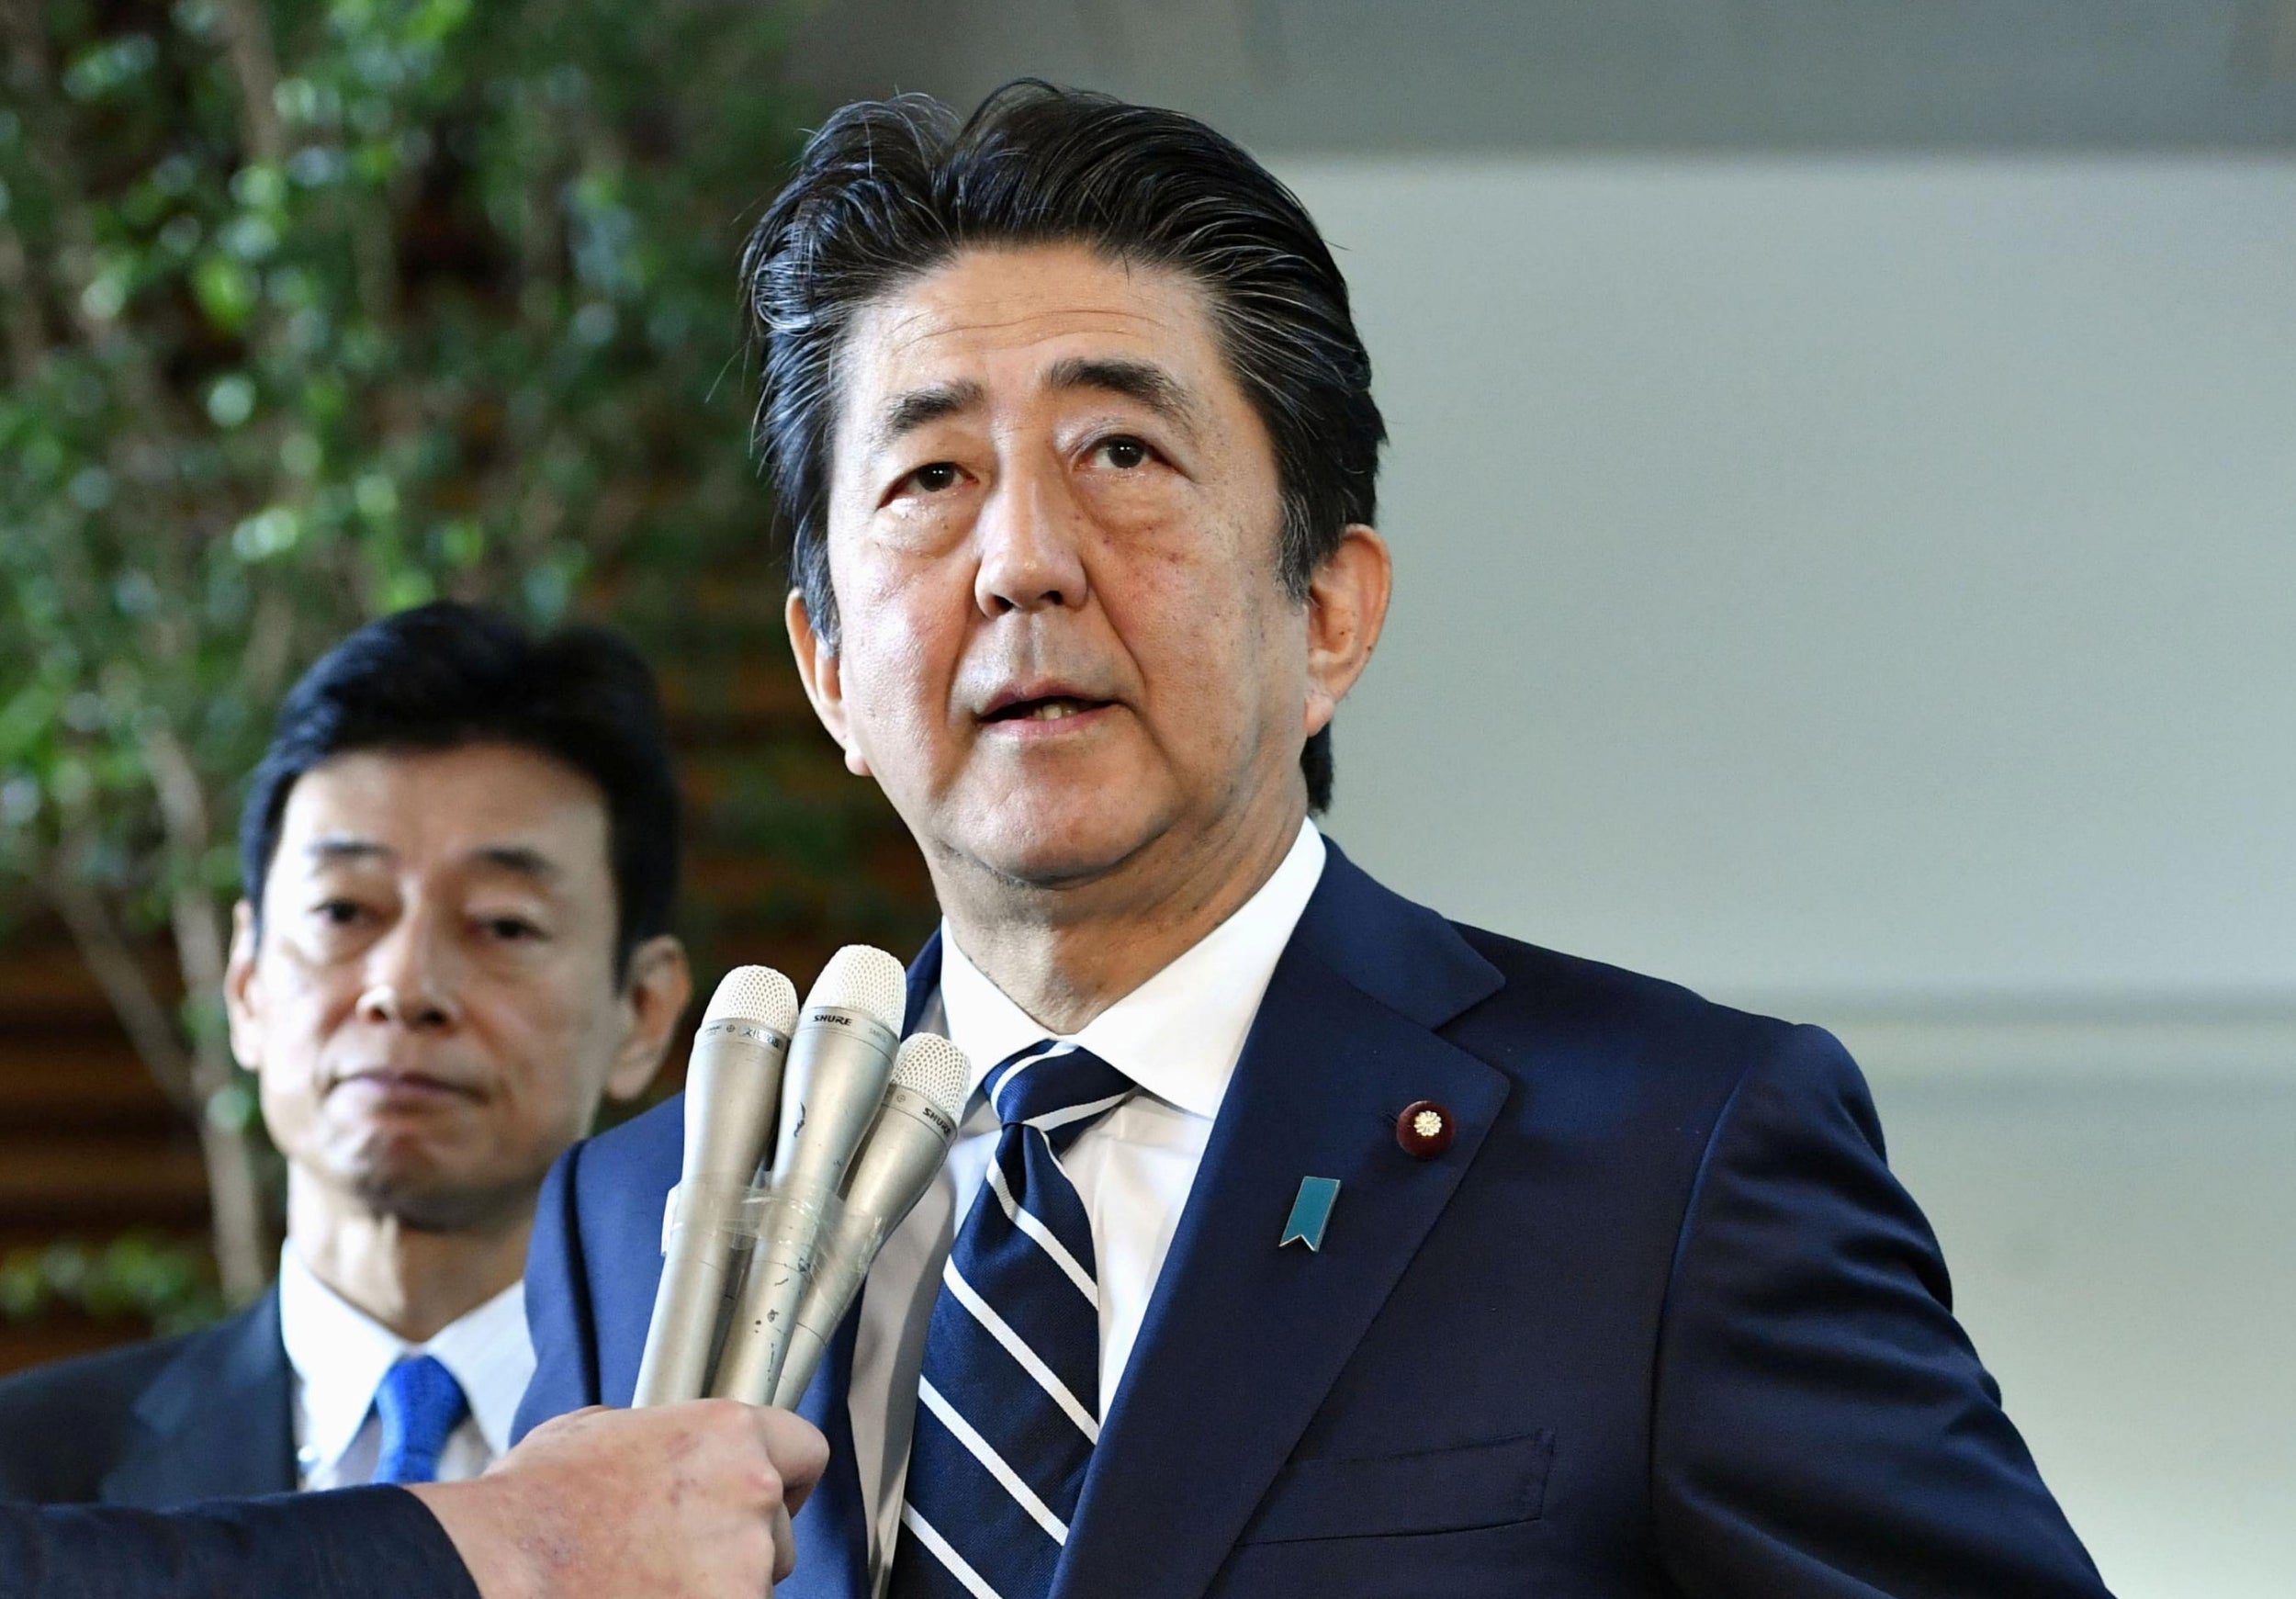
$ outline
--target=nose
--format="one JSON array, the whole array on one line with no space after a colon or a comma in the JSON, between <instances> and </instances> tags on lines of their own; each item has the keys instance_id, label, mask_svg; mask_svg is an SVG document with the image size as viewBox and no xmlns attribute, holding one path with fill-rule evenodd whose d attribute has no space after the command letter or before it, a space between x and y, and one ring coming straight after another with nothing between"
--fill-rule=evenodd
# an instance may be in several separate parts
<instances>
[{"instance_id":1,"label":"nose","mask_svg":"<svg viewBox=\"0 0 2296 1599\"><path fill-rule=\"evenodd\" d=\"M395 1025L416 1030L450 1030L459 1019L453 949L440 918L417 908L406 915L369 950L365 985L357 1004L362 1020Z\"/></svg>"},{"instance_id":2,"label":"nose","mask_svg":"<svg viewBox=\"0 0 2296 1599\"><path fill-rule=\"evenodd\" d=\"M1075 608L1085 603L1089 585L1076 537L1082 517L1067 488L1065 474L1055 463L1022 462L1006 472L984 502L974 529L981 557L976 577L976 602L985 616Z\"/></svg>"}]
</instances>

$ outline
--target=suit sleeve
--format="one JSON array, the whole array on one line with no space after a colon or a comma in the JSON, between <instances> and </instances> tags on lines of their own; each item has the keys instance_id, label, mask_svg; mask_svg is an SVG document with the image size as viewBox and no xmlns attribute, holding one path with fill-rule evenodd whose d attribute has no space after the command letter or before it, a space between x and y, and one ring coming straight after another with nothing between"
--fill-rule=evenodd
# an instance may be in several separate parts
<instances>
[{"instance_id":1,"label":"suit sleeve","mask_svg":"<svg viewBox=\"0 0 2296 1599\"><path fill-rule=\"evenodd\" d=\"M1750 1066L1713 1129L1680 1238L1660 1335L1652 1438L1653 1509L1662 1560L1676 1584L1698 1599L1890 1595L1901 1599L2099 1599L2106 1593L2091 1561L2050 1494L1952 1310L1946 1267L1927 1221L1886 1167L1878 1120L1861 1074L1831 1035L1805 1027L1786 1031Z\"/></svg>"},{"instance_id":2,"label":"suit sleeve","mask_svg":"<svg viewBox=\"0 0 2296 1599\"><path fill-rule=\"evenodd\" d=\"M554 1162L539 1195L525 1273L525 1306L537 1366L515 1416L512 1436L513 1443L546 1419L599 1402L595 1342L576 1206L576 1172L584 1145L577 1143Z\"/></svg>"},{"instance_id":3,"label":"suit sleeve","mask_svg":"<svg viewBox=\"0 0 2296 1599\"><path fill-rule=\"evenodd\" d=\"M299 1599L478 1599L478 1591L445 1531L421 1501L397 1487L359 1489L207 1505L169 1514L117 1507L0 1505L0 1592L25 1599L264 1599L293 1594Z\"/></svg>"}]
</instances>

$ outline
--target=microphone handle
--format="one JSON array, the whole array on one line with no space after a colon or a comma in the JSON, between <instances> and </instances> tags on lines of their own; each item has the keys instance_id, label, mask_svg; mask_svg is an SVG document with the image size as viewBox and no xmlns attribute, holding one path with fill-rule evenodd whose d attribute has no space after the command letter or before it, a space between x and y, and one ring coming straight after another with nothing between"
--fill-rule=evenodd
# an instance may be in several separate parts
<instances>
[{"instance_id":1,"label":"microphone handle","mask_svg":"<svg viewBox=\"0 0 2296 1599\"><path fill-rule=\"evenodd\" d=\"M641 1407L700 1398L707 1388L709 1362L735 1258L731 1230L773 1124L790 1039L762 1023L730 1018L705 1025L699 1032L690 1058L678 1225L670 1230L632 1403Z\"/></svg>"},{"instance_id":2,"label":"microphone handle","mask_svg":"<svg viewBox=\"0 0 2296 1599\"><path fill-rule=\"evenodd\" d=\"M636 1408L701 1398L706 1384L709 1356L725 1303L735 1255L720 1230L700 1216L672 1225L631 1404ZM696 1211L703 1209L691 1185L681 1185L683 1205Z\"/></svg>"},{"instance_id":3,"label":"microphone handle","mask_svg":"<svg viewBox=\"0 0 2296 1599\"><path fill-rule=\"evenodd\" d=\"M795 1410L816 1374L826 1353L827 1341L858 1295L874 1256L853 1264L843 1260L825 1264L816 1281L828 1283L820 1305L802 1304L790 1332L787 1347L771 1402L776 1407ZM827 1312L823 1316L808 1315L814 1310Z\"/></svg>"},{"instance_id":4,"label":"microphone handle","mask_svg":"<svg viewBox=\"0 0 2296 1599\"><path fill-rule=\"evenodd\" d=\"M826 1214L834 1208L849 1165L878 1110L899 1041L887 1027L858 1010L814 1006L802 1017L790 1050L771 1184L771 1197L710 1387L711 1394L764 1404L775 1391L796 1312L810 1276Z\"/></svg>"},{"instance_id":5,"label":"microphone handle","mask_svg":"<svg viewBox=\"0 0 2296 1599\"><path fill-rule=\"evenodd\" d=\"M786 1354L773 1391L772 1403L793 1409L811 1381L829 1340L857 1299L883 1241L900 1224L943 1166L957 1123L927 1096L897 1082L887 1087L884 1107L852 1167L846 1192L844 1223L823 1241L813 1273L793 1312Z\"/></svg>"},{"instance_id":6,"label":"microphone handle","mask_svg":"<svg viewBox=\"0 0 2296 1599\"><path fill-rule=\"evenodd\" d=\"M813 1252L820 1233L821 1212L800 1205L769 1202L709 1390L712 1396L733 1398L752 1404L765 1404L775 1389L798 1307L814 1267Z\"/></svg>"}]
</instances>

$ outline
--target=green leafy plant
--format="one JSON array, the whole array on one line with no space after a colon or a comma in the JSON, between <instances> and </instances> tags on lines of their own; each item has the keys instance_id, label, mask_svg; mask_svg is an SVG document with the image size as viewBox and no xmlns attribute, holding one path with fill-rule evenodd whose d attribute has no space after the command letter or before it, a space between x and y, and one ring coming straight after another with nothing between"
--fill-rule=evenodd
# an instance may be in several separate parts
<instances>
[{"instance_id":1,"label":"green leafy plant","mask_svg":"<svg viewBox=\"0 0 2296 1599\"><path fill-rule=\"evenodd\" d=\"M17 1323L36 1320L63 1307L96 1320L133 1319L163 1334L186 1330L212 1320L223 1308L210 1257L201 1249L141 1231L128 1233L97 1248L70 1238L39 1247L19 1247L0 1257L0 1315Z\"/></svg>"},{"instance_id":2,"label":"green leafy plant","mask_svg":"<svg viewBox=\"0 0 2296 1599\"><path fill-rule=\"evenodd\" d=\"M62 919L157 1080L199 1120L222 1290L237 1302L266 1279L272 1244L259 1118L230 1055L218 1003L236 873L230 819L280 693L305 663L359 621L441 594L502 603L542 624L579 612L672 647L691 631L700 575L736 557L762 567L765 504L745 451L732 265L744 210L769 191L793 138L790 107L773 88L785 17L769 0L332 0L0 1L0 341L9 379L0 398L0 877ZM138 953L163 928L181 970L181 1006Z\"/></svg>"}]
</instances>

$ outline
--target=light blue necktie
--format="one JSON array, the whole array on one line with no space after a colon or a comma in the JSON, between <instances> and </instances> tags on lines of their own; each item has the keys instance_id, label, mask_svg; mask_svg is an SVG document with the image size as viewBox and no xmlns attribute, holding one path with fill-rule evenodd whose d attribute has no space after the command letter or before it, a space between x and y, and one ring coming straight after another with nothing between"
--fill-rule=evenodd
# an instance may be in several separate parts
<instances>
[{"instance_id":1,"label":"light blue necktie","mask_svg":"<svg viewBox=\"0 0 2296 1599\"><path fill-rule=\"evenodd\" d=\"M1070 1044L1045 1042L1021 1052L992 1070L982 1085L1003 1124L994 1161L953 1245L929 1325L903 1515L890 1589L892 1599L1041 1599L1050 1587L1099 1431L1099 1318L1095 1256L1087 1216L1057 1157L1083 1131L1132 1092L1131 1081L1095 1056Z\"/></svg>"},{"instance_id":2,"label":"light blue necktie","mask_svg":"<svg viewBox=\"0 0 2296 1599\"><path fill-rule=\"evenodd\" d=\"M435 1357L422 1355L403 1357L386 1372L374 1397L382 1429L380 1457L372 1481L376 1483L415 1483L435 1481L440 1456L451 1434L468 1413L467 1398L451 1372Z\"/></svg>"}]
</instances>

